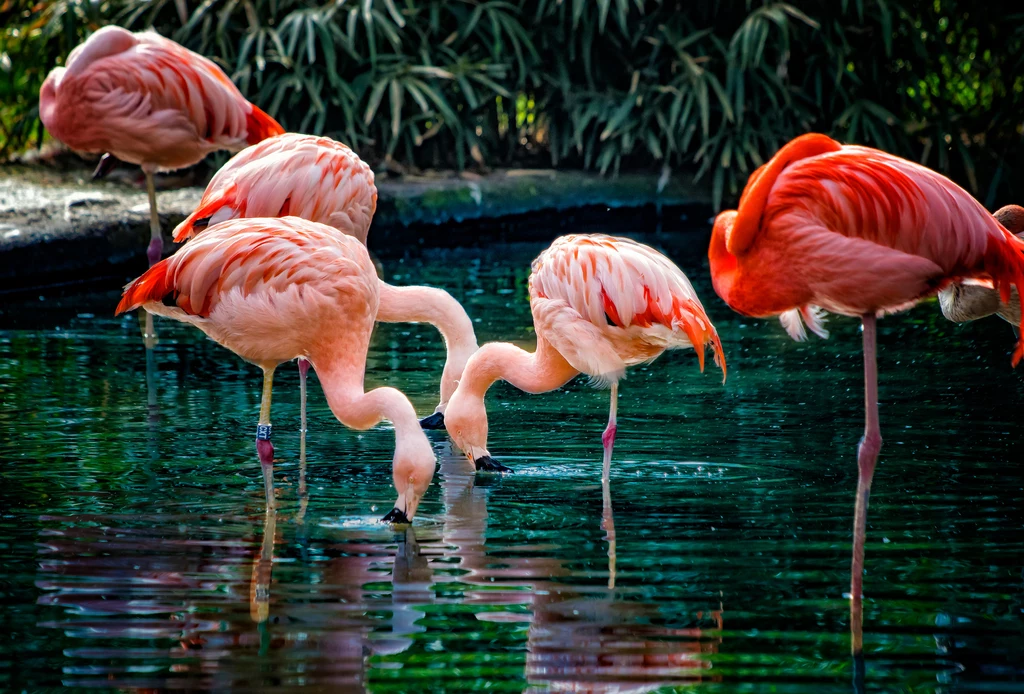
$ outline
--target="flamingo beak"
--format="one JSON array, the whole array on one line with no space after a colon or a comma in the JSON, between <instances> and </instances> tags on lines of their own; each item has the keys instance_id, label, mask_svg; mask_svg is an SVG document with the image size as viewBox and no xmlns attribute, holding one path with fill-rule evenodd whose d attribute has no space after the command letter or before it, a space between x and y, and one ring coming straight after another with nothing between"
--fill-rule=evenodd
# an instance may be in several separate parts
<instances>
[{"instance_id":1,"label":"flamingo beak","mask_svg":"<svg viewBox=\"0 0 1024 694\"><path fill-rule=\"evenodd\" d=\"M490 455L483 455L473 461L477 471L484 472L510 473L514 473L514 470L496 461Z\"/></svg>"},{"instance_id":2,"label":"flamingo beak","mask_svg":"<svg viewBox=\"0 0 1024 694\"><path fill-rule=\"evenodd\" d=\"M434 413L420 420L420 425L423 430L439 430L445 428L444 420L444 416L443 412L434 412Z\"/></svg>"}]
</instances>

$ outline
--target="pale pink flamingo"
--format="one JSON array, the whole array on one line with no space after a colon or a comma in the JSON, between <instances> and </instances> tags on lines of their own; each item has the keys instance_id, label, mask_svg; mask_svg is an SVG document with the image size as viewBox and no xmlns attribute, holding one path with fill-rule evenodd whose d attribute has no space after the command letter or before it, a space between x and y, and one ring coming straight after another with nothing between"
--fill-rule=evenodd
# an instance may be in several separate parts
<instances>
[{"instance_id":1,"label":"pale pink flamingo","mask_svg":"<svg viewBox=\"0 0 1024 694\"><path fill-rule=\"evenodd\" d=\"M110 154L123 161L140 165L145 175L150 206L151 239L147 254L151 266L161 258L163 246L153 178L155 172L179 169L196 164L211 152L226 149L234 151L284 131L274 119L246 100L222 70L211 61L152 31L133 33L114 25L99 29L69 54L65 66L53 69L44 82L40 94L40 117L48 131L75 151Z\"/></svg>"},{"instance_id":2,"label":"pale pink flamingo","mask_svg":"<svg viewBox=\"0 0 1024 694\"><path fill-rule=\"evenodd\" d=\"M493 459L487 449L488 429L484 397L492 382L503 380L528 393L543 393L560 387L580 373L586 373L597 384L611 384L611 399L608 425L603 434L604 458L603 479L607 479L617 425L617 386L627 367L654 360L667 349L693 347L703 371L705 345L710 343L724 376L726 364L719 337L685 275L663 254L629 239L595 234L561 236L533 262L528 285L537 341L537 351L531 354L509 343L486 343L471 357L445 413L445 425L454 442L480 470L510 471Z\"/></svg>"},{"instance_id":3,"label":"pale pink flamingo","mask_svg":"<svg viewBox=\"0 0 1024 694\"><path fill-rule=\"evenodd\" d=\"M863 328L866 426L859 448L851 585L851 631L854 656L862 652L862 585L866 515L872 478L882 441L878 421L876 350L876 318L880 314L906 309L955 281L971 278L991 279L1007 300L1011 285L1024 286L1024 242L1012 235L966 192L946 178L922 166L872 148L842 145L821 134L808 134L791 141L749 178L737 211L722 212L715 221L709 253L714 289L736 312L754 317L779 316L790 335L799 341L807 336L801 318L812 332L827 338L822 322L821 310L862 318ZM1024 352L1024 341L1018 344L1011 361L1016 365Z\"/></svg>"},{"instance_id":4,"label":"pale pink flamingo","mask_svg":"<svg viewBox=\"0 0 1024 694\"><path fill-rule=\"evenodd\" d=\"M126 288L116 313L142 307L156 314L194 325L215 341L265 372L256 445L264 476L268 512L274 505L270 408L273 375L277 365L303 356L316 368L330 408L340 422L353 429L366 430L386 418L394 424L396 439L392 476L399 497L384 521L409 523L433 475L436 460L409 401L398 389L383 387L364 393L364 375L368 346L378 307L378 278L364 245L330 227L294 217L232 220L213 226L166 260L160 261ZM165 299L173 299L174 306L164 305Z\"/></svg>"},{"instance_id":5,"label":"pale pink flamingo","mask_svg":"<svg viewBox=\"0 0 1024 694\"><path fill-rule=\"evenodd\" d=\"M329 138L289 133L263 141L236 154L212 179L195 211L174 230L174 240L181 242L202 231L208 225L235 218L296 216L331 226L365 244L378 197L373 172L350 148ZM423 286L397 287L381 281L378 322L425 322L434 325L441 334L448 351L440 386L440 401L432 415L421 421L424 428L443 428L443 413L469 358L478 347L472 322L459 302L444 290ZM299 360L302 431L306 429L305 403L307 362Z\"/></svg>"},{"instance_id":6,"label":"pale pink flamingo","mask_svg":"<svg viewBox=\"0 0 1024 694\"><path fill-rule=\"evenodd\" d=\"M1021 310L1020 295L1016 288L1012 288L1010 301L1006 302L1001 301L1000 294L994 287L991 280L969 280L961 282L954 282L939 292L939 301L942 314L949 320L955 322L968 322L995 315L1010 323L1015 331L1021 320ZM1024 206L1008 205L998 210L993 216L1006 229L1020 238L1024 238Z\"/></svg>"}]
</instances>

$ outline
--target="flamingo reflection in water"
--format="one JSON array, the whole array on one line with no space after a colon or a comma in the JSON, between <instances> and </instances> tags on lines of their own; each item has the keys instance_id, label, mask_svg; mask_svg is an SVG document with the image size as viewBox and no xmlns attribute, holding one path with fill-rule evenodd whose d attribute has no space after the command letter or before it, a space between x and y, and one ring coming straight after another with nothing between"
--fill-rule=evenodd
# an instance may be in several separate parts
<instances>
[{"instance_id":1,"label":"flamingo reflection in water","mask_svg":"<svg viewBox=\"0 0 1024 694\"><path fill-rule=\"evenodd\" d=\"M422 605L431 601L430 570L409 528L397 538L383 529L372 532L384 539L367 541L363 531L325 531L305 517L301 498L296 510L263 515L263 532L245 516L181 514L180 522L165 516L146 528L118 515L40 518L49 529L41 532L38 588L43 592L38 604L64 609L65 615L39 625L61 630L73 644L64 650L65 662L63 685L161 689L187 687L211 691L311 684L347 691L365 691L370 656L389 656L408 649L423 615ZM379 585L390 574L393 585L390 597ZM308 674L298 674L294 665L303 661ZM391 617L370 616L390 612Z\"/></svg>"},{"instance_id":2,"label":"flamingo reflection in water","mask_svg":"<svg viewBox=\"0 0 1024 694\"><path fill-rule=\"evenodd\" d=\"M417 667L401 656L435 629L423 620L431 605L444 602L471 605L471 624L527 623L525 676L531 688L582 691L647 691L661 686L710 680L709 657L719 649L722 615L720 604L676 618L681 628L664 624L673 616L623 590L579 580L574 552L513 542L500 546L487 537L489 484L510 482L480 479L462 456L448 455L442 459L441 482L445 512L440 526L409 527L397 536L385 530L336 529L313 520L300 497L284 493L277 513L230 516L211 508L208 516L182 512L179 520L158 517L148 527L116 515L43 519L50 528L40 539L40 603L64 608L68 614L47 625L63 630L74 645L66 649L65 685L151 688L188 687L213 690L309 685L365 692L377 667ZM434 582L454 580L464 584L461 597L439 597ZM302 458L297 475L282 490L305 487ZM454 649L480 649L483 645L466 640L451 643ZM522 632L515 628L508 647L522 649ZM454 567L467 573L453 580L449 576Z\"/></svg>"},{"instance_id":3,"label":"flamingo reflection in water","mask_svg":"<svg viewBox=\"0 0 1024 694\"><path fill-rule=\"evenodd\" d=\"M529 608L476 612L476 619L487 622L528 622L526 669L529 691L646 692L668 686L716 679L709 671L710 655L717 652L721 641L722 605L696 612L689 619L695 626L675 629L657 624L667 616L654 604L625 599L626 594L615 590L615 532L607 476L603 481L603 527L609 548L609 580L607 586L583 585L567 560L529 555L549 548L532 545L493 546L485 543L488 522L487 499L493 487L479 484L474 470L462 456L441 456L440 478L444 503L443 545L450 549L446 561L457 559L459 568L467 572L458 579L467 585L464 602L489 607Z\"/></svg>"}]
</instances>

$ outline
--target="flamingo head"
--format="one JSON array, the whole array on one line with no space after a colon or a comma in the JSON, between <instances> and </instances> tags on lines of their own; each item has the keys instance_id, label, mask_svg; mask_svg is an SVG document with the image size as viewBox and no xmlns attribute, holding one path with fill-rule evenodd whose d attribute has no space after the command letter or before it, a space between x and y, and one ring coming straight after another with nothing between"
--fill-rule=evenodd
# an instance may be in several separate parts
<instances>
[{"instance_id":1,"label":"flamingo head","mask_svg":"<svg viewBox=\"0 0 1024 694\"><path fill-rule=\"evenodd\" d=\"M430 443L422 432L418 428L407 436L396 436L396 445L393 463L393 480L398 496L393 510L383 519L387 522L404 524L412 521L419 504L428 489L436 468L436 458Z\"/></svg>"},{"instance_id":2,"label":"flamingo head","mask_svg":"<svg viewBox=\"0 0 1024 694\"><path fill-rule=\"evenodd\" d=\"M468 392L463 388L458 388L451 396L444 411L444 425L452 440L478 468L481 460L490 460L490 455L486 447L488 432L488 425L485 405L482 397Z\"/></svg>"},{"instance_id":3,"label":"flamingo head","mask_svg":"<svg viewBox=\"0 0 1024 694\"><path fill-rule=\"evenodd\" d=\"M995 212L993 216L998 222L1012 234L1019 235L1024 232L1024 207L1016 205L1007 205Z\"/></svg>"}]
</instances>

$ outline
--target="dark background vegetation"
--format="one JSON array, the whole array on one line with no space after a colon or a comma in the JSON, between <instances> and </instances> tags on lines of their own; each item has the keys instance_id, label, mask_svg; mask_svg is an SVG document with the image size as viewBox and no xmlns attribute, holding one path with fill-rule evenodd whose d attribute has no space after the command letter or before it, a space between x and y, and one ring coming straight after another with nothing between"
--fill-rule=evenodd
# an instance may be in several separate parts
<instances>
[{"instance_id":1,"label":"dark background vegetation","mask_svg":"<svg viewBox=\"0 0 1024 694\"><path fill-rule=\"evenodd\" d=\"M1019 200L1024 108L1024 5L970 0L799 0L793 2L632 0L349 0L321 3L296 0L136 0L123 2L0 0L0 156L43 143L37 115L38 90L47 72L92 31L110 21L138 30L150 27L219 62L247 96L292 130L325 133L349 144L369 161L402 170L520 166L582 167L608 173L639 169L695 177L711 188L717 203L735 198L750 172L793 135L812 130L826 132L845 142L877 146L944 171L990 206Z\"/></svg>"}]
</instances>

